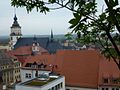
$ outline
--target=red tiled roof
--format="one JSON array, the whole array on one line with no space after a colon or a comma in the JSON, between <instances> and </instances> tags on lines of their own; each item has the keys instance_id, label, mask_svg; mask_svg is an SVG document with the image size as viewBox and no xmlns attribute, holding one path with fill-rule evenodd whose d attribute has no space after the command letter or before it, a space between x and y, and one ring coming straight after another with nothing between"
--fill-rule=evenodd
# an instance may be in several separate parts
<instances>
[{"instance_id":1,"label":"red tiled roof","mask_svg":"<svg viewBox=\"0 0 120 90\"><path fill-rule=\"evenodd\" d=\"M59 68L58 72L63 75L65 76L66 84L71 86L78 86L85 87L96 88L98 85L98 73L99 59L100 61L99 57L99 53L97 51L91 50L84 50L78 51L72 50L68 50L66 51L59 51L57 54L57 58L56 62Z\"/></svg>"},{"instance_id":2,"label":"red tiled roof","mask_svg":"<svg viewBox=\"0 0 120 90\"><path fill-rule=\"evenodd\" d=\"M28 58L26 59L24 64L23 65L24 68L27 63L32 63L36 62L37 64L41 64L42 63L46 65L47 65L47 68L44 69L50 70L52 68L48 66L50 65L53 65L55 58L55 56L53 55L47 54L43 55L45 54L41 55L38 54L38 55L26 57Z\"/></svg>"},{"instance_id":3,"label":"red tiled roof","mask_svg":"<svg viewBox=\"0 0 120 90\"><path fill-rule=\"evenodd\" d=\"M70 86L85 87L92 88L96 88L100 85L101 85L103 75L107 76L110 75L116 76L120 76L120 72L117 67L113 61L110 61L110 62L103 57L103 55L101 55L99 51L95 50L79 50L81 51L73 50L59 50L56 54L52 55L45 55L29 56L26 60L24 64L24 67L26 63L32 63L36 61L38 63L44 62L45 63L48 65L52 64L53 65L57 65L57 68L54 69L54 72L65 76L65 79L66 85ZM46 68L49 69L51 68Z\"/></svg>"},{"instance_id":4,"label":"red tiled roof","mask_svg":"<svg viewBox=\"0 0 120 90\"><path fill-rule=\"evenodd\" d=\"M9 53L13 54L14 55L31 55L31 50L32 52L31 47L32 46L25 46L21 47L15 50L10 51Z\"/></svg>"},{"instance_id":5,"label":"red tiled roof","mask_svg":"<svg viewBox=\"0 0 120 90\"><path fill-rule=\"evenodd\" d=\"M9 52L10 53L16 55L31 55L32 51L32 46L23 46L21 47L16 49ZM46 52L44 53L48 53L48 51L41 47L40 48L40 52L42 53Z\"/></svg>"},{"instance_id":6,"label":"red tiled roof","mask_svg":"<svg viewBox=\"0 0 120 90\"><path fill-rule=\"evenodd\" d=\"M110 79L108 84L104 84L103 82L103 78L110 78L108 79L113 78L120 78L120 71L114 61L112 60L108 61L110 60L105 60L107 59L103 57L100 61L99 66L99 82L98 80L100 86L101 85L107 85L108 86L113 85L114 86L119 85L120 87L120 82L119 84L115 84L111 82L110 83Z\"/></svg>"},{"instance_id":7,"label":"red tiled roof","mask_svg":"<svg viewBox=\"0 0 120 90\"><path fill-rule=\"evenodd\" d=\"M16 56L20 62L24 63L25 59L29 56L31 56L32 52L32 46L23 46L21 47L16 49L8 52L7 53L12 56ZM40 52L37 54L41 53L42 54L48 54L48 51L41 47L38 48L40 48Z\"/></svg>"}]
</instances>

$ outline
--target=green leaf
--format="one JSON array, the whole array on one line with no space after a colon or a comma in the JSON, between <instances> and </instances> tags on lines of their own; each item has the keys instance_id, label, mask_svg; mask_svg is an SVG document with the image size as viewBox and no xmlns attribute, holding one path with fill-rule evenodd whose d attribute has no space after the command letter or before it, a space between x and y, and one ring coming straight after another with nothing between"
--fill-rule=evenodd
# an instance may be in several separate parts
<instances>
[{"instance_id":1,"label":"green leaf","mask_svg":"<svg viewBox=\"0 0 120 90\"><path fill-rule=\"evenodd\" d=\"M48 2L53 3L57 2L55 1L57 0L48 0Z\"/></svg>"}]
</instances>

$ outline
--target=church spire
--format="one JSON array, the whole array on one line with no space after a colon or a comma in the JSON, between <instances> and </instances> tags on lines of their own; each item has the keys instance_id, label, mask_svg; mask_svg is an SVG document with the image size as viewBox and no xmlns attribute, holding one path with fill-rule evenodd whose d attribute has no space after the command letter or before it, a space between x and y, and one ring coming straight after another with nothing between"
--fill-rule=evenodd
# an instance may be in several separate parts
<instances>
[{"instance_id":1,"label":"church spire","mask_svg":"<svg viewBox=\"0 0 120 90\"><path fill-rule=\"evenodd\" d=\"M17 20L18 20L16 15L16 11L14 11L14 15L13 20L14 20L12 26L9 28L11 28L10 39L10 49L13 49L14 47L14 46L18 40L18 39L22 37L21 28L21 27L18 22Z\"/></svg>"},{"instance_id":2,"label":"church spire","mask_svg":"<svg viewBox=\"0 0 120 90\"><path fill-rule=\"evenodd\" d=\"M14 17L14 22L18 20L17 19L16 13Z\"/></svg>"},{"instance_id":3,"label":"church spire","mask_svg":"<svg viewBox=\"0 0 120 90\"><path fill-rule=\"evenodd\" d=\"M15 12L14 19L13 17L14 21L11 28L17 27L21 28L17 20L17 17Z\"/></svg>"},{"instance_id":4,"label":"church spire","mask_svg":"<svg viewBox=\"0 0 120 90\"><path fill-rule=\"evenodd\" d=\"M33 42L36 43L37 43L37 39L36 35L34 35Z\"/></svg>"},{"instance_id":5,"label":"church spire","mask_svg":"<svg viewBox=\"0 0 120 90\"><path fill-rule=\"evenodd\" d=\"M16 10L16 8L14 8L14 21L17 21Z\"/></svg>"},{"instance_id":6,"label":"church spire","mask_svg":"<svg viewBox=\"0 0 120 90\"><path fill-rule=\"evenodd\" d=\"M51 41L53 41L53 31L51 29Z\"/></svg>"}]
</instances>

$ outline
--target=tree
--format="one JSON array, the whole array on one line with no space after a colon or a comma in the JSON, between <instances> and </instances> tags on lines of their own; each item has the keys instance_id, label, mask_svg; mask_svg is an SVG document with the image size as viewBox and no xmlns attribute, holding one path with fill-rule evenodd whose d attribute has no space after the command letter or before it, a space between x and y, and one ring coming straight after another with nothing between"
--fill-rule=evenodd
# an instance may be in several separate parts
<instances>
[{"instance_id":1,"label":"tree","mask_svg":"<svg viewBox=\"0 0 120 90\"><path fill-rule=\"evenodd\" d=\"M98 15L96 14L97 10L97 5L96 0L11 0L11 2L12 6L21 7L26 7L27 11L29 12L36 8L36 10L40 12L45 13L49 12L50 10L54 10L62 8L66 8L71 11L72 11L74 17L68 22L71 24L70 29L72 29L72 33L74 32L78 35L77 40L81 42L81 40L85 44L91 43L92 44L99 43L102 47L100 49L105 56L110 59L112 58L120 70L120 51L119 47L120 41L120 7L118 1L119 0L104 0L106 7L104 11L102 11L102 13ZM55 7L48 7L52 4L56 4ZM114 31L115 32L117 32L117 34L113 36Z\"/></svg>"}]
</instances>

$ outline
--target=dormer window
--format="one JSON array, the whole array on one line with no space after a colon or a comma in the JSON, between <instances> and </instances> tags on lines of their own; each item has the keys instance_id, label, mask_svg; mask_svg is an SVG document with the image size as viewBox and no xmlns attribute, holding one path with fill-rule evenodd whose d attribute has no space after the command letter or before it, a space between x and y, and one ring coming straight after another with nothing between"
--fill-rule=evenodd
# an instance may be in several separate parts
<instances>
[{"instance_id":1,"label":"dormer window","mask_svg":"<svg viewBox=\"0 0 120 90\"><path fill-rule=\"evenodd\" d=\"M13 37L11 37L11 40L13 40Z\"/></svg>"},{"instance_id":2,"label":"dormer window","mask_svg":"<svg viewBox=\"0 0 120 90\"><path fill-rule=\"evenodd\" d=\"M103 78L103 83L108 83L109 82L108 78Z\"/></svg>"},{"instance_id":3,"label":"dormer window","mask_svg":"<svg viewBox=\"0 0 120 90\"><path fill-rule=\"evenodd\" d=\"M113 84L118 84L120 81L119 82L120 78L119 77L117 78L112 78L111 81Z\"/></svg>"},{"instance_id":4,"label":"dormer window","mask_svg":"<svg viewBox=\"0 0 120 90\"><path fill-rule=\"evenodd\" d=\"M28 63L24 66L27 67L31 67L31 63Z\"/></svg>"},{"instance_id":5,"label":"dormer window","mask_svg":"<svg viewBox=\"0 0 120 90\"><path fill-rule=\"evenodd\" d=\"M39 46L39 43L37 43L37 46Z\"/></svg>"},{"instance_id":6,"label":"dormer window","mask_svg":"<svg viewBox=\"0 0 120 90\"><path fill-rule=\"evenodd\" d=\"M42 63L39 65L38 64L38 68L39 68L43 69L47 67L48 66Z\"/></svg>"},{"instance_id":7,"label":"dormer window","mask_svg":"<svg viewBox=\"0 0 120 90\"><path fill-rule=\"evenodd\" d=\"M17 61L17 59L14 59L14 61Z\"/></svg>"},{"instance_id":8,"label":"dormer window","mask_svg":"<svg viewBox=\"0 0 120 90\"><path fill-rule=\"evenodd\" d=\"M33 43L32 50L33 53L36 54L40 51L39 43Z\"/></svg>"},{"instance_id":9,"label":"dormer window","mask_svg":"<svg viewBox=\"0 0 120 90\"><path fill-rule=\"evenodd\" d=\"M38 68L38 66L36 62L35 62L30 66L33 68Z\"/></svg>"},{"instance_id":10,"label":"dormer window","mask_svg":"<svg viewBox=\"0 0 120 90\"><path fill-rule=\"evenodd\" d=\"M35 46L35 43L33 43L33 46Z\"/></svg>"}]
</instances>

